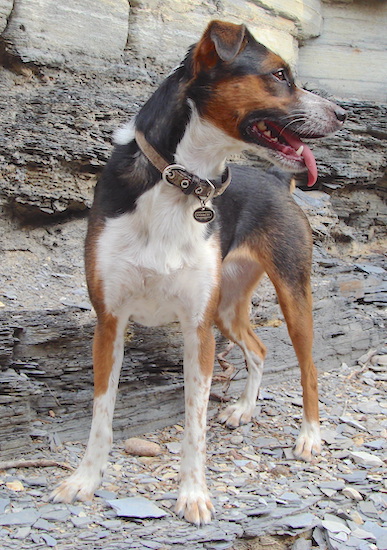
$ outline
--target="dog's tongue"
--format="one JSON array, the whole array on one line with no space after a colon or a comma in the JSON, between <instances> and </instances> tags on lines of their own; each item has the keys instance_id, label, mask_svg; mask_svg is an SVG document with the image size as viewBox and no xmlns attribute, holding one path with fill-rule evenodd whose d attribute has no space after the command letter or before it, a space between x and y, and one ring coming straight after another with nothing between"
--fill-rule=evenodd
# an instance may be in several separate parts
<instances>
[{"instance_id":1,"label":"dog's tongue","mask_svg":"<svg viewBox=\"0 0 387 550\"><path fill-rule=\"evenodd\" d=\"M317 178L317 169L316 162L314 156L312 152L308 146L302 142L298 136L292 132L288 130L284 130L281 132L286 141L297 151L303 145L303 150L301 154L308 171L308 182L307 184L309 187L315 185Z\"/></svg>"}]
</instances>

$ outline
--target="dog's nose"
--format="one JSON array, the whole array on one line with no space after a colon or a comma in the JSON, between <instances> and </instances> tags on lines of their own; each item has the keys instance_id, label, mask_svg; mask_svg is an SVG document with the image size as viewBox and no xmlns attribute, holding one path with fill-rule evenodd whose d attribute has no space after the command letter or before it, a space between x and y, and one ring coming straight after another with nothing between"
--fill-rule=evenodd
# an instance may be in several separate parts
<instances>
[{"instance_id":1,"label":"dog's nose","mask_svg":"<svg viewBox=\"0 0 387 550\"><path fill-rule=\"evenodd\" d=\"M345 110L338 106L337 105L335 111L336 119L337 117L338 121L343 122L346 120L347 116L347 114Z\"/></svg>"}]
</instances>

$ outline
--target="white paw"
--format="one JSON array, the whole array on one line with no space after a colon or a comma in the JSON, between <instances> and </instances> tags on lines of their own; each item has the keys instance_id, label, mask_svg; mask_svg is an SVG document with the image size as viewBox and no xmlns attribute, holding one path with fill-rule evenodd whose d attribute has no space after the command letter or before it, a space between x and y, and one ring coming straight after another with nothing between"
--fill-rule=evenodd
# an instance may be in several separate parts
<instances>
[{"instance_id":1,"label":"white paw","mask_svg":"<svg viewBox=\"0 0 387 550\"><path fill-rule=\"evenodd\" d=\"M74 500L87 501L92 499L95 491L100 484L101 480L101 475L97 474L91 474L85 470L85 468L80 467L75 473L65 480L54 489L50 497L53 502L59 502L70 503L74 501Z\"/></svg>"},{"instance_id":2,"label":"white paw","mask_svg":"<svg viewBox=\"0 0 387 550\"><path fill-rule=\"evenodd\" d=\"M176 504L175 511L181 518L185 518L189 522L198 526L208 524L211 520L215 512L214 508L211 502L207 489L197 489L193 488L180 489L178 499Z\"/></svg>"},{"instance_id":3,"label":"white paw","mask_svg":"<svg viewBox=\"0 0 387 550\"><path fill-rule=\"evenodd\" d=\"M225 410L220 413L218 417L219 422L226 424L230 428L236 428L241 425L249 423L251 420L253 412L254 412L255 404L252 406L246 403L242 400L239 400L233 405L228 406Z\"/></svg>"},{"instance_id":4,"label":"white paw","mask_svg":"<svg viewBox=\"0 0 387 550\"><path fill-rule=\"evenodd\" d=\"M309 423L304 420L302 423L301 431L297 439L295 448L293 452L297 458L302 459L306 461L310 461L313 455L317 455L320 454L322 446L321 444L320 429L319 423L315 422Z\"/></svg>"}]
</instances>

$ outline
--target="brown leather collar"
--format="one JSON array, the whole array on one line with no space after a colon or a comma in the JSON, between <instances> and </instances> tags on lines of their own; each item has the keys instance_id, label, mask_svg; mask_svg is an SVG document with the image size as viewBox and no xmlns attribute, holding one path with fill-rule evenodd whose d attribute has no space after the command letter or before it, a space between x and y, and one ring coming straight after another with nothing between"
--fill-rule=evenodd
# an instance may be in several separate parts
<instances>
[{"instance_id":1,"label":"brown leather collar","mask_svg":"<svg viewBox=\"0 0 387 550\"><path fill-rule=\"evenodd\" d=\"M201 200L205 202L222 194L231 182L231 172L228 166L222 175L220 183L202 179L186 170L184 166L168 163L147 141L142 132L136 131L135 136L136 141L141 151L147 158L160 172L164 181L179 188L184 194L189 195L193 193Z\"/></svg>"}]
</instances>

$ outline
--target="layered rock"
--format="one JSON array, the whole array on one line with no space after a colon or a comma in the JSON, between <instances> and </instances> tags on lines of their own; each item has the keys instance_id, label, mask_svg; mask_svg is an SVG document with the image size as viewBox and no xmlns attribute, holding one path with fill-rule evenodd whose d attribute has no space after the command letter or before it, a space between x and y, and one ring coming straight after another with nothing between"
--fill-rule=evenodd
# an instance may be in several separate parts
<instances>
[{"instance_id":1,"label":"layered rock","mask_svg":"<svg viewBox=\"0 0 387 550\"><path fill-rule=\"evenodd\" d=\"M332 199L336 212L327 217L319 201L312 215L316 237L334 250L335 240L380 246L387 211L381 197L369 194L368 188L385 190L387 108L380 84L386 80L384 59L386 4L378 1L338 4L316 0L255 0L220 0L207 2L142 0L130 4L125 0L72 0L60 3L47 0L0 0L0 232L2 236L0 288L0 404L3 439L0 453L12 455L19 448L27 448L33 438L83 438L88 431L92 391L90 347L94 320L90 318L83 274L82 245L94 184L110 153L112 130L135 114L165 75L182 60L189 45L198 39L210 18L246 23L257 38L285 58L308 88L324 89L348 110L349 120L342 131L313 145L319 169L320 185L342 188L333 192ZM381 315L372 308L373 295L382 306L385 289L382 275L355 277L348 266L324 258L314 266L318 277L323 278L320 267L331 269L316 286L316 358L321 369L337 368L341 361L352 361L369 347L382 342ZM174 421L182 412L181 340L174 327L152 332L136 326L135 341L128 333L126 358L116 416L116 430L121 436L128 433L127 418L131 416L130 433L140 433ZM266 342L274 352L268 360L268 368L283 375L297 367L284 324L260 328ZM265 286L265 299L255 299L253 313L256 323L264 325L279 314L274 296ZM266 314L264 321L258 319L263 304ZM353 32L346 29L347 17ZM347 190L356 187L356 195ZM130 392L130 403L124 396Z\"/></svg>"}]
</instances>

